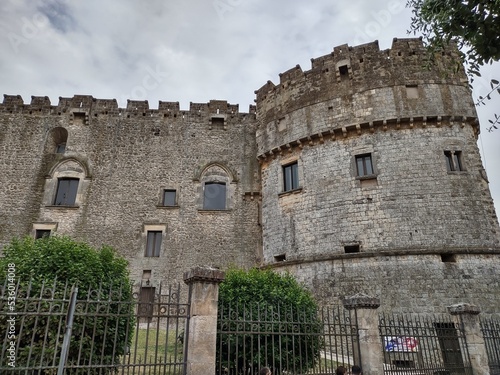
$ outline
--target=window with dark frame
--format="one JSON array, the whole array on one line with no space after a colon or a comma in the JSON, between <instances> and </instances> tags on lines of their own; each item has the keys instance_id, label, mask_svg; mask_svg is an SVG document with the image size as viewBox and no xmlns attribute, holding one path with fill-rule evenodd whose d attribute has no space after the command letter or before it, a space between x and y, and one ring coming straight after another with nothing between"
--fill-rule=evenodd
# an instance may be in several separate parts
<instances>
[{"instance_id":1,"label":"window with dark frame","mask_svg":"<svg viewBox=\"0 0 500 375\"><path fill-rule=\"evenodd\" d=\"M462 171L464 170L462 160L462 152L460 151L444 151L444 153L446 161L447 171Z\"/></svg>"},{"instance_id":2,"label":"window with dark frame","mask_svg":"<svg viewBox=\"0 0 500 375\"><path fill-rule=\"evenodd\" d=\"M74 206L76 202L77 190L78 192L79 178L59 178L58 181L57 190L54 205L59 206Z\"/></svg>"},{"instance_id":3,"label":"window with dark frame","mask_svg":"<svg viewBox=\"0 0 500 375\"><path fill-rule=\"evenodd\" d=\"M296 162L283 166L283 190L284 192L294 190L299 188L298 166L298 162Z\"/></svg>"},{"instance_id":4,"label":"window with dark frame","mask_svg":"<svg viewBox=\"0 0 500 375\"><path fill-rule=\"evenodd\" d=\"M175 206L177 205L176 200L176 190L172 189L165 189L164 191L163 189L162 205L165 206Z\"/></svg>"},{"instance_id":5,"label":"window with dark frame","mask_svg":"<svg viewBox=\"0 0 500 375\"><path fill-rule=\"evenodd\" d=\"M35 232L35 239L40 239L48 237L50 237L51 231L50 229L36 229Z\"/></svg>"},{"instance_id":6,"label":"window with dark frame","mask_svg":"<svg viewBox=\"0 0 500 375\"><path fill-rule=\"evenodd\" d=\"M203 209L208 210L226 210L226 183L222 182L206 182L204 185L204 194Z\"/></svg>"},{"instance_id":7,"label":"window with dark frame","mask_svg":"<svg viewBox=\"0 0 500 375\"><path fill-rule=\"evenodd\" d=\"M363 155L358 155L355 157L356 161L357 175L359 177L374 175L373 165L372 161L372 157L371 154L361 154Z\"/></svg>"},{"instance_id":8,"label":"window with dark frame","mask_svg":"<svg viewBox=\"0 0 500 375\"><path fill-rule=\"evenodd\" d=\"M145 257L159 257L161 248L162 236L162 231L148 231L147 234L147 241L146 246Z\"/></svg>"}]
</instances>

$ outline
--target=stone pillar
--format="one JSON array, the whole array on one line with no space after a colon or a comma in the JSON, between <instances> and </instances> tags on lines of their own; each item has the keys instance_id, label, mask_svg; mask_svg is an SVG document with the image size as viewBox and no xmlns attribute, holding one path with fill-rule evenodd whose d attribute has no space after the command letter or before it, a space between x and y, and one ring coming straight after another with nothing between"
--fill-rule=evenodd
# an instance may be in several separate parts
<instances>
[{"instance_id":1,"label":"stone pillar","mask_svg":"<svg viewBox=\"0 0 500 375\"><path fill-rule=\"evenodd\" d=\"M358 328L359 342L360 353L355 353L355 364L361 366L364 375L383 375L383 360L382 343L379 332L379 319L377 310L380 305L380 299L362 294L357 294L353 296L345 298L343 302L345 308L351 310L355 310Z\"/></svg>"},{"instance_id":2,"label":"stone pillar","mask_svg":"<svg viewBox=\"0 0 500 375\"><path fill-rule=\"evenodd\" d=\"M487 352L483 336L481 331L479 315L480 311L479 307L471 304L463 303L458 304L447 307L449 313L459 317L459 324L461 324L463 328L465 336L465 340L469 354L474 375L489 375L489 369Z\"/></svg>"},{"instance_id":3,"label":"stone pillar","mask_svg":"<svg viewBox=\"0 0 500 375\"><path fill-rule=\"evenodd\" d=\"M223 281L225 276L224 272L217 269L199 267L195 267L184 274L184 282L189 286L190 318L187 335L188 339L187 362L186 375L202 375L215 374L216 335L217 329L218 297L219 283Z\"/></svg>"}]
</instances>

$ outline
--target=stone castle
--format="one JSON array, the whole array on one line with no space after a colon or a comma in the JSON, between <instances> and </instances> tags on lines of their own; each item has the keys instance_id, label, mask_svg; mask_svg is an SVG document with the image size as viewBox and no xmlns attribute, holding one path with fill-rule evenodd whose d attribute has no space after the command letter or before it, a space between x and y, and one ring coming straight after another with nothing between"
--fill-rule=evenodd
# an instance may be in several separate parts
<instances>
[{"instance_id":1,"label":"stone castle","mask_svg":"<svg viewBox=\"0 0 500 375\"><path fill-rule=\"evenodd\" d=\"M256 104L243 114L237 106L221 100L190 104L189 110L182 110L176 102L159 102L158 109L150 109L147 101L128 101L126 108L119 108L116 100L77 95L52 105L47 97L33 97L27 105L20 96L5 95L0 108L0 247L19 236L68 235L96 246L110 244L129 260L132 278L154 286L161 281L181 281L183 272L196 265L210 265L218 268L264 266L292 273L323 301L331 303L356 292L379 297L383 306L402 311L441 312L445 306L460 302L474 303L485 312L500 312L500 230L476 142L479 131L476 113L464 71L455 71L458 55L453 47L436 57L430 69L422 68L427 55L420 39L395 39L390 50L380 50L377 42L356 46L339 45L329 54L312 60L312 69L305 71L297 66L279 75L279 83L268 82L256 91Z\"/></svg>"}]
</instances>

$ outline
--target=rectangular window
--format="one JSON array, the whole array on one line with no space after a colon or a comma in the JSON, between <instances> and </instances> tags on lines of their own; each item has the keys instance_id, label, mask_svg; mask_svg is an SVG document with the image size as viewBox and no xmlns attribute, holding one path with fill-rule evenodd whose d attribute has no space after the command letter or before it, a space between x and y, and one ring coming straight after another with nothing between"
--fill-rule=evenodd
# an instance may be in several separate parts
<instances>
[{"instance_id":1,"label":"rectangular window","mask_svg":"<svg viewBox=\"0 0 500 375\"><path fill-rule=\"evenodd\" d=\"M50 237L51 231L50 229L36 229L35 232L35 239L39 239L47 237Z\"/></svg>"},{"instance_id":2,"label":"rectangular window","mask_svg":"<svg viewBox=\"0 0 500 375\"><path fill-rule=\"evenodd\" d=\"M358 177L369 176L374 174L372 160L371 154L365 154L361 155L358 155L354 158L356 159L357 175Z\"/></svg>"},{"instance_id":3,"label":"rectangular window","mask_svg":"<svg viewBox=\"0 0 500 375\"><path fill-rule=\"evenodd\" d=\"M64 178L58 180L57 192L54 204L64 206L73 206L75 205L77 193L78 189L79 179L69 178Z\"/></svg>"},{"instance_id":4,"label":"rectangular window","mask_svg":"<svg viewBox=\"0 0 500 375\"><path fill-rule=\"evenodd\" d=\"M451 151L444 151L444 153L446 160L447 171L454 171L453 159Z\"/></svg>"},{"instance_id":5,"label":"rectangular window","mask_svg":"<svg viewBox=\"0 0 500 375\"><path fill-rule=\"evenodd\" d=\"M163 192L162 206L176 206L176 190L170 189L166 189Z\"/></svg>"},{"instance_id":6,"label":"rectangular window","mask_svg":"<svg viewBox=\"0 0 500 375\"><path fill-rule=\"evenodd\" d=\"M146 246L145 257L159 257L161 248L162 236L163 232L161 231L148 231L147 234L147 242Z\"/></svg>"},{"instance_id":7,"label":"rectangular window","mask_svg":"<svg viewBox=\"0 0 500 375\"><path fill-rule=\"evenodd\" d=\"M453 160L454 162L456 172L457 171L463 171L461 156L461 151L455 151Z\"/></svg>"},{"instance_id":8,"label":"rectangular window","mask_svg":"<svg viewBox=\"0 0 500 375\"><path fill-rule=\"evenodd\" d=\"M203 209L208 210L226 210L226 184L219 182L206 182L204 185L204 194Z\"/></svg>"},{"instance_id":9,"label":"rectangular window","mask_svg":"<svg viewBox=\"0 0 500 375\"><path fill-rule=\"evenodd\" d=\"M444 153L446 160L447 171L463 171L462 155L462 151L444 151Z\"/></svg>"},{"instance_id":10,"label":"rectangular window","mask_svg":"<svg viewBox=\"0 0 500 375\"><path fill-rule=\"evenodd\" d=\"M294 190L299 188L298 166L298 162L294 162L294 163L283 166L284 188L284 192Z\"/></svg>"}]
</instances>

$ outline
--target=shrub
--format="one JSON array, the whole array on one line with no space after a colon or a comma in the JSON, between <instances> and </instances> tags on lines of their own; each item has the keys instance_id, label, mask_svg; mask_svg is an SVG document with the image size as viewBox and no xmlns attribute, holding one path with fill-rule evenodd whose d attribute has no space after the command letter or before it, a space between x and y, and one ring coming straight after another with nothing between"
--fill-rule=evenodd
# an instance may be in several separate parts
<instances>
[{"instance_id":1,"label":"shrub","mask_svg":"<svg viewBox=\"0 0 500 375\"><path fill-rule=\"evenodd\" d=\"M317 305L311 294L304 288L289 274L280 275L269 270L252 269L248 271L232 269L227 272L225 280L221 283L219 293L219 310L217 346L217 368L231 374L258 373L258 369L263 366L269 366L274 374L289 373L305 373L317 364L322 346L322 323L317 316Z\"/></svg>"},{"instance_id":2,"label":"shrub","mask_svg":"<svg viewBox=\"0 0 500 375\"><path fill-rule=\"evenodd\" d=\"M98 250L85 243L77 242L69 238L55 236L36 240L31 238L15 239L4 250L4 258L0 258L0 280L7 280L3 287L10 290L14 281L17 287L15 310L18 314L16 318L16 368L27 366L40 368L39 374L55 373L54 369L58 364L65 324L65 317L72 285L78 287L77 304L67 362L68 366L96 364L103 365L104 369L70 369L65 373L78 374L104 373L106 366L110 374L130 343L135 322L132 307L132 293L126 260L119 256L111 247L105 246ZM0 317L0 332L7 332L7 316ZM15 280L7 278L9 269L14 270Z\"/></svg>"}]
</instances>

